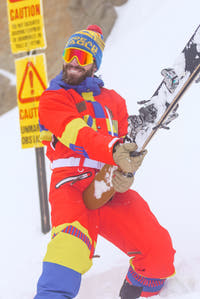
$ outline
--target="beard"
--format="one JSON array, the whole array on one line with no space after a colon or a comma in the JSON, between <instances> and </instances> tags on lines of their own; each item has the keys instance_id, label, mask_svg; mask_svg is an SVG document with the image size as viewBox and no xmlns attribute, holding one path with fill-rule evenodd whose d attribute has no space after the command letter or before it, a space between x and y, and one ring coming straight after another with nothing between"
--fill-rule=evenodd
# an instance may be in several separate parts
<instances>
[{"instance_id":1,"label":"beard","mask_svg":"<svg viewBox=\"0 0 200 299\"><path fill-rule=\"evenodd\" d=\"M94 73L95 69L95 64L92 64L90 69L86 70L83 67L79 66L72 66L69 64L65 64L67 65L63 65L63 71L62 80L66 83L70 85L78 85L88 77L92 77ZM70 72L70 68L71 70L73 67L73 69L77 69L78 72L79 70L78 76L76 73L74 74Z\"/></svg>"}]
</instances>

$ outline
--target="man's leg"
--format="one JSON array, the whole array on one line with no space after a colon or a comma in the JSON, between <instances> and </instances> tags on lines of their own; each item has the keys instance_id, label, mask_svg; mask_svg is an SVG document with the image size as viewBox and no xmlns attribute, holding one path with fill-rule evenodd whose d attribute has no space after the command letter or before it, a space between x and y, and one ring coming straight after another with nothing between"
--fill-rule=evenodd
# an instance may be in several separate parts
<instances>
[{"instance_id":1,"label":"man's leg","mask_svg":"<svg viewBox=\"0 0 200 299\"><path fill-rule=\"evenodd\" d=\"M166 279L147 278L138 274L133 270L132 266L130 266L127 274L119 294L121 298L122 299L130 299L139 298L140 296L145 297L150 297L158 294L164 285Z\"/></svg>"},{"instance_id":2,"label":"man's leg","mask_svg":"<svg viewBox=\"0 0 200 299\"><path fill-rule=\"evenodd\" d=\"M92 242L85 228L81 226L78 221L70 224L64 224L52 229L52 239L48 245L47 252L44 258L42 274L38 282L36 299L55 299L74 298L78 293L81 281L81 275L88 271L92 264L90 256L92 248Z\"/></svg>"},{"instance_id":3,"label":"man's leg","mask_svg":"<svg viewBox=\"0 0 200 299\"><path fill-rule=\"evenodd\" d=\"M80 287L81 279L81 274L69 268L56 264L48 262L44 262L43 265L43 269L42 274L38 282L37 290L37 294L34 299L41 299L45 298L52 299L64 299L69 298L67 299L73 298L77 295Z\"/></svg>"},{"instance_id":4,"label":"man's leg","mask_svg":"<svg viewBox=\"0 0 200 299\"><path fill-rule=\"evenodd\" d=\"M78 190L78 189L66 184L59 188L55 188L55 185L60 181L60 176L56 174L51 183L50 198L52 213L52 223L53 227L52 232L52 238L48 245L47 251L43 263L43 269L42 274L38 282L37 293L35 299L55 299L74 298L77 294L79 290L82 274L89 270L92 265L92 259L96 238L96 230L90 228L96 227L96 211L88 211L84 205L82 198L82 192Z\"/></svg>"},{"instance_id":5,"label":"man's leg","mask_svg":"<svg viewBox=\"0 0 200 299\"><path fill-rule=\"evenodd\" d=\"M104 237L115 245L128 255L131 257L130 264L131 266L128 272L126 281L131 285L135 285L140 288L142 287L143 293L146 292L145 284L158 284L158 290L163 284L164 280L160 281L174 274L175 270L173 264L175 251L174 251L169 233L160 225L155 217L150 210L146 202L141 198L139 194L132 190L130 190L122 194L116 193L113 199L106 205L100 209L99 233ZM152 288L152 295L156 292L154 288ZM124 299L129 299L129 297L121 297ZM142 285L138 282L143 282Z\"/></svg>"}]
</instances>

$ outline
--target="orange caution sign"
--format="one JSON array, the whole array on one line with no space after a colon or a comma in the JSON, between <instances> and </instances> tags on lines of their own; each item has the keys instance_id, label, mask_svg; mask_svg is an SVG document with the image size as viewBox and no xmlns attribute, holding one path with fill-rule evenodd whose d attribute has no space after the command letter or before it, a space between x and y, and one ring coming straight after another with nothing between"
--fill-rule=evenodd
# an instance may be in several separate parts
<instances>
[{"instance_id":1,"label":"orange caution sign","mask_svg":"<svg viewBox=\"0 0 200 299\"><path fill-rule=\"evenodd\" d=\"M17 81L17 97L19 110L19 114L21 137L21 142L22 148L39 147L43 146L39 139L40 132L38 114L39 98L44 90L47 88L47 83L46 62L44 53L39 55L27 56L23 58L15 60L16 71Z\"/></svg>"},{"instance_id":2,"label":"orange caution sign","mask_svg":"<svg viewBox=\"0 0 200 299\"><path fill-rule=\"evenodd\" d=\"M13 53L26 52L36 49L41 49L46 48L46 41L45 37L43 15L42 0L7 0L8 13L9 27L10 38L11 48Z\"/></svg>"}]
</instances>

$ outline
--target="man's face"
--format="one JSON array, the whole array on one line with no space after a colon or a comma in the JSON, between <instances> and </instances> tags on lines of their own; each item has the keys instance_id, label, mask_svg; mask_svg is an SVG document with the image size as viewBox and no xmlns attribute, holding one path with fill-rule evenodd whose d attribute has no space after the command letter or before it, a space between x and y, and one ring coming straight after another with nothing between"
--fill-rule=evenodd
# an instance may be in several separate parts
<instances>
[{"instance_id":1,"label":"man's face","mask_svg":"<svg viewBox=\"0 0 200 299\"><path fill-rule=\"evenodd\" d=\"M88 77L93 77L96 70L97 70L96 65L94 62L91 64L86 65L81 67L77 61L76 56L72 61L68 63L64 62L63 69L63 81L71 85L78 85Z\"/></svg>"}]
</instances>

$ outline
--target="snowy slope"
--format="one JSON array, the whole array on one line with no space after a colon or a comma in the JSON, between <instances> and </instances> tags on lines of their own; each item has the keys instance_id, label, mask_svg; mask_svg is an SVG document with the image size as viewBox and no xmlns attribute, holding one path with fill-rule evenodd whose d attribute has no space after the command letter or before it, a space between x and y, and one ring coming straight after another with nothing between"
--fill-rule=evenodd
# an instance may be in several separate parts
<instances>
[{"instance_id":1,"label":"snowy slope","mask_svg":"<svg viewBox=\"0 0 200 299\"><path fill-rule=\"evenodd\" d=\"M133 186L147 201L161 224L167 228L171 234L176 252L176 276L168 281L165 288L160 295L154 298L187 299L200 299L200 219L199 215L200 207L200 198L199 177L200 159L199 154L200 140L198 134L200 103L200 85L194 84L180 103L179 112L180 116L171 126L171 131L160 131L153 139L147 148L149 153L145 159L142 169L138 172ZM102 65L100 72L108 88L114 88L127 99L129 113L133 114L138 108L136 102L150 97L162 79L160 73L161 69L172 65L176 57L200 22L199 14L200 4L199 0L129 0L127 4L117 9L119 17L115 27L107 41ZM33 298L38 277L41 271L41 262L51 234L43 235L40 228L40 218L35 159L35 154L33 149L20 150L20 137L17 107L5 115L0 117L1 155L1 171L0 175L1 193L0 223L2 228L0 254L0 299L24 299ZM100 259L96 259L92 268L84 277L78 299L111 299L118 298L118 292L128 267L128 258L121 252L103 239L99 238L96 253L101 255ZM47 161L48 182L50 173Z\"/></svg>"}]
</instances>

